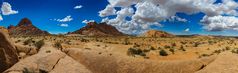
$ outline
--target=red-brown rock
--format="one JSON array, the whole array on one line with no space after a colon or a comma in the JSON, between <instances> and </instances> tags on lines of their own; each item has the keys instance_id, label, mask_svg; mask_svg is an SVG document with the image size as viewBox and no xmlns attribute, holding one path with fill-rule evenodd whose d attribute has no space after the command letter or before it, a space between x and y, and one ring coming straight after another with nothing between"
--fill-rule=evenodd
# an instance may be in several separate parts
<instances>
[{"instance_id":1,"label":"red-brown rock","mask_svg":"<svg viewBox=\"0 0 238 73\"><path fill-rule=\"evenodd\" d=\"M97 24L96 22L89 22L86 26L78 30L71 33L69 34L79 34L87 36L123 36L124 34L120 32L114 27L105 23L101 23Z\"/></svg>"},{"instance_id":2,"label":"red-brown rock","mask_svg":"<svg viewBox=\"0 0 238 73\"><path fill-rule=\"evenodd\" d=\"M8 28L9 34L12 35L49 35L49 33L45 31L43 31L34 26L31 21L27 18L23 18L18 24L17 26L10 25Z\"/></svg>"},{"instance_id":3,"label":"red-brown rock","mask_svg":"<svg viewBox=\"0 0 238 73\"><path fill-rule=\"evenodd\" d=\"M150 30L146 32L141 35L143 37L173 37L175 36L171 34L163 31L155 30Z\"/></svg>"},{"instance_id":4,"label":"red-brown rock","mask_svg":"<svg viewBox=\"0 0 238 73\"><path fill-rule=\"evenodd\" d=\"M0 73L1 73L12 66L13 65L18 62L18 58L16 50L14 46L11 42L9 38L7 37L9 37L6 33L1 30L0 31Z\"/></svg>"}]
</instances>

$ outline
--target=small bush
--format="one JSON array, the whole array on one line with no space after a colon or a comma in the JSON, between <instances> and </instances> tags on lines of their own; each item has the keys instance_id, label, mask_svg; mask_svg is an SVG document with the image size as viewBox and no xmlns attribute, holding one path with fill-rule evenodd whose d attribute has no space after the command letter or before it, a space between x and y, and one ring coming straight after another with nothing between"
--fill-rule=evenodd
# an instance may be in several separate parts
<instances>
[{"instance_id":1,"label":"small bush","mask_svg":"<svg viewBox=\"0 0 238 73\"><path fill-rule=\"evenodd\" d=\"M172 48L170 46L166 45L164 47L165 49Z\"/></svg>"},{"instance_id":2,"label":"small bush","mask_svg":"<svg viewBox=\"0 0 238 73\"><path fill-rule=\"evenodd\" d=\"M124 44L125 45L129 45L130 43L128 38L124 39L123 45Z\"/></svg>"},{"instance_id":3,"label":"small bush","mask_svg":"<svg viewBox=\"0 0 238 73\"><path fill-rule=\"evenodd\" d=\"M90 41L86 39L82 39L79 41L84 42L88 42Z\"/></svg>"},{"instance_id":4,"label":"small bush","mask_svg":"<svg viewBox=\"0 0 238 73\"><path fill-rule=\"evenodd\" d=\"M61 44L61 42L55 42L54 45L54 47L59 49L62 50L63 48Z\"/></svg>"},{"instance_id":5,"label":"small bush","mask_svg":"<svg viewBox=\"0 0 238 73\"><path fill-rule=\"evenodd\" d=\"M66 41L65 44L71 45L71 41L69 40L70 41Z\"/></svg>"},{"instance_id":6,"label":"small bush","mask_svg":"<svg viewBox=\"0 0 238 73\"><path fill-rule=\"evenodd\" d=\"M213 42L213 41L209 40L208 42L211 46Z\"/></svg>"},{"instance_id":7,"label":"small bush","mask_svg":"<svg viewBox=\"0 0 238 73\"><path fill-rule=\"evenodd\" d=\"M173 55L175 51L174 49L173 49L169 49L170 53L171 51Z\"/></svg>"},{"instance_id":8,"label":"small bush","mask_svg":"<svg viewBox=\"0 0 238 73\"><path fill-rule=\"evenodd\" d=\"M14 42L17 43L21 42L21 40L17 40L17 41Z\"/></svg>"},{"instance_id":9,"label":"small bush","mask_svg":"<svg viewBox=\"0 0 238 73\"><path fill-rule=\"evenodd\" d=\"M129 48L127 54L129 55L136 56L134 55L146 56L146 55L141 49L133 48Z\"/></svg>"},{"instance_id":10,"label":"small bush","mask_svg":"<svg viewBox=\"0 0 238 73\"><path fill-rule=\"evenodd\" d=\"M172 43L171 46L174 47L176 46L176 43Z\"/></svg>"},{"instance_id":11,"label":"small bush","mask_svg":"<svg viewBox=\"0 0 238 73\"><path fill-rule=\"evenodd\" d=\"M150 50L157 50L152 46L151 45Z\"/></svg>"},{"instance_id":12,"label":"small bush","mask_svg":"<svg viewBox=\"0 0 238 73\"><path fill-rule=\"evenodd\" d=\"M24 73L37 73L33 71L28 69L29 68L23 68L25 69L21 72Z\"/></svg>"},{"instance_id":13,"label":"small bush","mask_svg":"<svg viewBox=\"0 0 238 73\"><path fill-rule=\"evenodd\" d=\"M179 50L186 51L184 47L183 46L182 44Z\"/></svg>"},{"instance_id":14,"label":"small bush","mask_svg":"<svg viewBox=\"0 0 238 73\"><path fill-rule=\"evenodd\" d=\"M200 44L201 43L195 42L194 45L194 47L198 47Z\"/></svg>"},{"instance_id":15,"label":"small bush","mask_svg":"<svg viewBox=\"0 0 238 73\"><path fill-rule=\"evenodd\" d=\"M37 49L39 49L43 46L45 45L45 44L44 40L39 40L41 41L38 41L34 44ZM40 50L38 50L38 51L39 51Z\"/></svg>"},{"instance_id":16,"label":"small bush","mask_svg":"<svg viewBox=\"0 0 238 73\"><path fill-rule=\"evenodd\" d=\"M148 49L144 49L143 52L150 52L150 50Z\"/></svg>"},{"instance_id":17,"label":"small bush","mask_svg":"<svg viewBox=\"0 0 238 73\"><path fill-rule=\"evenodd\" d=\"M238 54L238 48L236 48L231 51L233 53L234 53Z\"/></svg>"},{"instance_id":18,"label":"small bush","mask_svg":"<svg viewBox=\"0 0 238 73\"><path fill-rule=\"evenodd\" d=\"M219 49L220 50L216 50L212 53L214 53L218 54L221 53L221 50Z\"/></svg>"},{"instance_id":19,"label":"small bush","mask_svg":"<svg viewBox=\"0 0 238 73\"><path fill-rule=\"evenodd\" d=\"M46 53L51 53L51 51L49 50L47 50Z\"/></svg>"},{"instance_id":20,"label":"small bush","mask_svg":"<svg viewBox=\"0 0 238 73\"><path fill-rule=\"evenodd\" d=\"M168 56L167 52L166 51L162 49L163 50L159 50L161 51L159 52L161 56Z\"/></svg>"},{"instance_id":21,"label":"small bush","mask_svg":"<svg viewBox=\"0 0 238 73\"><path fill-rule=\"evenodd\" d=\"M206 54L202 54L201 56L204 57L208 57L210 55Z\"/></svg>"},{"instance_id":22,"label":"small bush","mask_svg":"<svg viewBox=\"0 0 238 73\"><path fill-rule=\"evenodd\" d=\"M230 50L230 47L228 46L224 48L226 49L224 50Z\"/></svg>"},{"instance_id":23,"label":"small bush","mask_svg":"<svg viewBox=\"0 0 238 73\"><path fill-rule=\"evenodd\" d=\"M30 45L28 44L32 43L33 39L31 38L26 40L22 43L25 45Z\"/></svg>"},{"instance_id":24,"label":"small bush","mask_svg":"<svg viewBox=\"0 0 238 73\"><path fill-rule=\"evenodd\" d=\"M185 45L186 44L188 43L186 42L180 42L180 43Z\"/></svg>"}]
</instances>

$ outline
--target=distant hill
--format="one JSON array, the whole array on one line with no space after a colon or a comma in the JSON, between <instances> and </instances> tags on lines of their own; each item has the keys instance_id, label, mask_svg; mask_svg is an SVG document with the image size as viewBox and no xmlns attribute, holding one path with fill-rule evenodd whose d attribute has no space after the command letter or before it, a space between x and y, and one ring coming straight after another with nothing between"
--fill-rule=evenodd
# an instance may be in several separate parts
<instances>
[{"instance_id":1,"label":"distant hill","mask_svg":"<svg viewBox=\"0 0 238 73\"><path fill-rule=\"evenodd\" d=\"M12 35L34 35L32 36L36 35L38 36L41 35L50 35L47 31L43 31L33 25L31 21L27 18L23 18L18 24L17 26L10 25L8 28L9 34Z\"/></svg>"},{"instance_id":2,"label":"distant hill","mask_svg":"<svg viewBox=\"0 0 238 73\"><path fill-rule=\"evenodd\" d=\"M195 35L190 35L194 38L214 38L216 36L209 35L205 35L193 34Z\"/></svg>"},{"instance_id":3,"label":"distant hill","mask_svg":"<svg viewBox=\"0 0 238 73\"><path fill-rule=\"evenodd\" d=\"M142 37L174 37L174 35L163 31L155 30L148 30L148 31L140 35Z\"/></svg>"},{"instance_id":4,"label":"distant hill","mask_svg":"<svg viewBox=\"0 0 238 73\"><path fill-rule=\"evenodd\" d=\"M124 34L120 32L114 27L105 23L101 23L97 24L96 22L88 22L86 26L80 29L70 33L68 34L77 34L87 36L124 36Z\"/></svg>"}]
</instances>

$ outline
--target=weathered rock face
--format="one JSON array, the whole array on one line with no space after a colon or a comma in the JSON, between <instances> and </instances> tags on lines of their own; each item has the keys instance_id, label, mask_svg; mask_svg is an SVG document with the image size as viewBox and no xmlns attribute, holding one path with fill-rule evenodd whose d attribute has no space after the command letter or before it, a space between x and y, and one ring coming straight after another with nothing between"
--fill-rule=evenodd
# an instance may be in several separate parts
<instances>
[{"instance_id":1,"label":"weathered rock face","mask_svg":"<svg viewBox=\"0 0 238 73\"><path fill-rule=\"evenodd\" d=\"M220 54L219 54L217 58L211 63L208 65L203 69L195 73L237 73L238 71L238 62L237 64L238 59L238 55L230 52L224 52Z\"/></svg>"},{"instance_id":2,"label":"weathered rock face","mask_svg":"<svg viewBox=\"0 0 238 73\"><path fill-rule=\"evenodd\" d=\"M124 34L120 32L114 27L110 25L108 25L105 23L101 23L97 24L96 22L89 22L85 27L81 28L81 29L71 33L69 34L79 34L87 36L123 36Z\"/></svg>"},{"instance_id":3,"label":"weathered rock face","mask_svg":"<svg viewBox=\"0 0 238 73\"><path fill-rule=\"evenodd\" d=\"M34 26L30 20L26 18L23 18L18 24L17 26L10 25L8 28L8 30L10 35L49 35L49 33L45 31L43 31Z\"/></svg>"},{"instance_id":4,"label":"weathered rock face","mask_svg":"<svg viewBox=\"0 0 238 73\"><path fill-rule=\"evenodd\" d=\"M8 37L9 37L7 34L0 30L0 72L2 72L7 69L9 68L17 62L18 62L18 58L16 50L12 43L10 41Z\"/></svg>"},{"instance_id":5,"label":"weathered rock face","mask_svg":"<svg viewBox=\"0 0 238 73\"><path fill-rule=\"evenodd\" d=\"M26 58L20 61L16 64L4 72L5 73L22 73L22 72L27 70L28 71L31 73L93 73L81 64L73 59L62 52L58 50L51 48L50 52L45 52L45 50L43 50L40 52L32 56Z\"/></svg>"},{"instance_id":6,"label":"weathered rock face","mask_svg":"<svg viewBox=\"0 0 238 73\"><path fill-rule=\"evenodd\" d=\"M94 73L178 73L176 72L183 73L193 73L199 70L206 65L215 59L215 58L201 59L188 60L174 61L164 61L146 60L133 58L116 53L111 53L108 51L100 51L101 54L98 53L100 52L95 50L91 50L72 48L67 48L69 49L64 49L64 50L68 56L72 57L75 60L79 62L89 69L91 71Z\"/></svg>"},{"instance_id":7,"label":"weathered rock face","mask_svg":"<svg viewBox=\"0 0 238 73\"><path fill-rule=\"evenodd\" d=\"M8 30L5 28L1 26L0 27L0 31L2 31L6 33L8 33Z\"/></svg>"},{"instance_id":8,"label":"weathered rock face","mask_svg":"<svg viewBox=\"0 0 238 73\"><path fill-rule=\"evenodd\" d=\"M146 37L173 37L174 35L168 33L163 31L154 30L150 30L141 35L139 36Z\"/></svg>"}]
</instances>

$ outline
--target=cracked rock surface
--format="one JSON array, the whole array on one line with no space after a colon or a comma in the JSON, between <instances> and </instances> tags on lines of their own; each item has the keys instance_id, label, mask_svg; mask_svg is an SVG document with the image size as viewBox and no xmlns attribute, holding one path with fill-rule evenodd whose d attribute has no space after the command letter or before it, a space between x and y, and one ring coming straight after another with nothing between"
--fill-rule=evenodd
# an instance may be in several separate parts
<instances>
[{"instance_id":1,"label":"cracked rock surface","mask_svg":"<svg viewBox=\"0 0 238 73\"><path fill-rule=\"evenodd\" d=\"M26 58L22 60L17 63L12 67L4 72L7 73L21 73L25 71L31 72L34 73L45 73L43 72L52 73L85 73L91 73L88 69L79 63L75 61L64 53L59 50L56 49L52 47L46 46L42 48L39 53L36 54Z\"/></svg>"},{"instance_id":2,"label":"cracked rock surface","mask_svg":"<svg viewBox=\"0 0 238 73\"><path fill-rule=\"evenodd\" d=\"M9 69L4 72L7 73L22 73L25 71L33 73L234 73L238 72L238 55L229 52L225 52L220 54L216 56L204 57L205 58L187 60L171 61L160 61L141 59L133 58L126 56L121 55L118 53L113 53L113 54L107 50L100 50L102 51L73 48L63 49L63 51L57 49L53 47L51 47L51 45L47 43L37 54L33 55L22 60L17 63Z\"/></svg>"},{"instance_id":3,"label":"cracked rock surface","mask_svg":"<svg viewBox=\"0 0 238 73\"><path fill-rule=\"evenodd\" d=\"M9 38L7 37L9 37L4 31L0 30L0 73L11 67L13 65L18 62L18 56L15 48L13 44Z\"/></svg>"}]
</instances>

